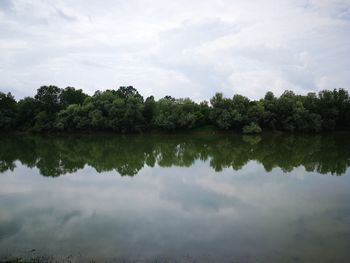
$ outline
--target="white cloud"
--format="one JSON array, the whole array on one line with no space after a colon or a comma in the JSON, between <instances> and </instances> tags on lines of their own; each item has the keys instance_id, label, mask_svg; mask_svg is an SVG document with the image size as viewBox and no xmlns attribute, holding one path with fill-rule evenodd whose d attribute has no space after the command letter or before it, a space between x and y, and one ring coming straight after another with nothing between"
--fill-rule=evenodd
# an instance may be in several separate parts
<instances>
[{"instance_id":1,"label":"white cloud","mask_svg":"<svg viewBox=\"0 0 350 263\"><path fill-rule=\"evenodd\" d=\"M252 98L260 98L270 89L279 95L287 88L303 93L313 90L340 88L348 89L350 61L348 57L350 52L350 2L343 0L331 0L237 1L222 0L166 1L151 0L109 1L78 0L73 2L42 0L1 0L0 8L0 91L10 91L18 97L33 95L40 85L53 84L63 87L70 85L80 88L91 94L98 89L115 88L120 85L133 85L144 95L191 97L197 100L208 99L216 92L224 92L228 97L237 92Z\"/></svg>"}]
</instances>

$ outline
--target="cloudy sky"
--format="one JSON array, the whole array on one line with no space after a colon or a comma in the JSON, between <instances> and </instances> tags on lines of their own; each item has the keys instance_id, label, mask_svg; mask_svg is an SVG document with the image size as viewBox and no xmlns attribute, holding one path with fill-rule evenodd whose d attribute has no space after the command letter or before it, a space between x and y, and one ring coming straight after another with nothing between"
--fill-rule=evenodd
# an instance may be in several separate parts
<instances>
[{"instance_id":1,"label":"cloudy sky","mask_svg":"<svg viewBox=\"0 0 350 263\"><path fill-rule=\"evenodd\" d=\"M229 97L238 92L252 99L262 97L269 89L279 96L287 88L303 94L324 89L343 88L350 90L350 0L175 0L73 0L0 0L0 92L11 92L18 98L34 94L40 85L51 84L61 87L73 86L91 94L96 90L112 89L122 85L133 85L145 96L153 94L158 98L168 95L179 97L190 97L196 100L208 99L216 92L222 92Z\"/></svg>"}]
</instances>

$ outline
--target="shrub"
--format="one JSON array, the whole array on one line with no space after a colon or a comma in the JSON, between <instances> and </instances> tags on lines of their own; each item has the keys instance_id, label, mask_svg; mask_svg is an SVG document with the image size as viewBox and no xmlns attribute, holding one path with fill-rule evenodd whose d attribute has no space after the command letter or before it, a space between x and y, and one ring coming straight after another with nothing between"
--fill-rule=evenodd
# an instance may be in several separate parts
<instances>
[{"instance_id":1,"label":"shrub","mask_svg":"<svg viewBox=\"0 0 350 263\"><path fill-rule=\"evenodd\" d=\"M245 125L242 130L243 133L246 134L257 134L262 132L262 131L261 127L257 124L253 122L248 125Z\"/></svg>"}]
</instances>

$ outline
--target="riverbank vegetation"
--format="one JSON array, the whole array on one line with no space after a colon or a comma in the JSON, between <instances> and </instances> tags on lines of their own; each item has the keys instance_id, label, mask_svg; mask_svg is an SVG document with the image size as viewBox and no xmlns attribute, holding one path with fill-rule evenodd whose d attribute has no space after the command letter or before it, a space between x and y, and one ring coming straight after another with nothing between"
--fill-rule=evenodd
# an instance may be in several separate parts
<instances>
[{"instance_id":1,"label":"riverbank vegetation","mask_svg":"<svg viewBox=\"0 0 350 263\"><path fill-rule=\"evenodd\" d=\"M27 97L18 101L9 93L0 93L0 131L63 132L98 131L111 131L123 133L145 132L155 130L161 130L169 132L193 129L213 125L222 130L236 130L248 134L259 133L263 130L274 130L292 132L315 132L350 129L350 100L348 91L343 89L325 90L318 93L310 93L306 95L297 95L291 91L285 91L280 97L276 97L272 92L267 92L263 99L257 100L251 100L241 95L235 95L231 98L225 98L222 93L217 93L208 101L197 103L188 98L178 99L168 96L157 100L152 96L145 98L132 86L126 87L121 87L117 90L96 91L93 96L86 95L81 89L70 87L63 89L54 86L41 86L34 97Z\"/></svg>"}]
</instances>

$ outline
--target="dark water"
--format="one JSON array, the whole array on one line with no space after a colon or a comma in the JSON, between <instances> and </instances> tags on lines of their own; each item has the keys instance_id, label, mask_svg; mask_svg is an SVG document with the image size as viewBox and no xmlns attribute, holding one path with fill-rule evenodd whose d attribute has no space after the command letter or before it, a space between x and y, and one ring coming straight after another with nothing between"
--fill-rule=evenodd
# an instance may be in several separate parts
<instances>
[{"instance_id":1,"label":"dark water","mask_svg":"<svg viewBox=\"0 0 350 263\"><path fill-rule=\"evenodd\" d=\"M173 136L117 136L107 135L59 137L27 136L8 137L3 135L0 140L0 259L19 257L26 259L42 257L56 261L77 262L214 262L343 262L350 263L350 149L350 140L347 132L327 135L268 135L252 137L211 135Z\"/></svg>"}]
</instances>

